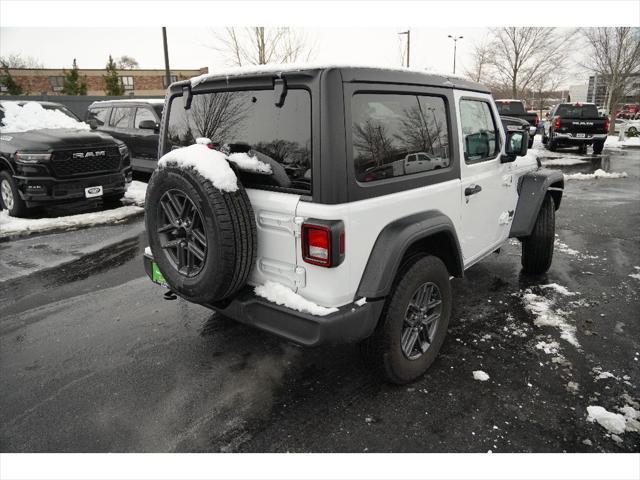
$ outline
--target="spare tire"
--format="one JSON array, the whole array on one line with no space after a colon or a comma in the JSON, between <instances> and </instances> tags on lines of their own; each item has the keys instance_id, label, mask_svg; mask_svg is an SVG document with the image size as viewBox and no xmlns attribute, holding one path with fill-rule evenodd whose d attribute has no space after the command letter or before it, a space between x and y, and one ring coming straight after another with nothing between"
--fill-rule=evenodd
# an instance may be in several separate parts
<instances>
[{"instance_id":1,"label":"spare tire","mask_svg":"<svg viewBox=\"0 0 640 480\"><path fill-rule=\"evenodd\" d=\"M171 289L187 300L198 303L208 303L223 300L233 295L245 284L255 260L257 248L256 225L252 208L244 187L238 181L238 190L234 192L221 191L194 169L174 166L166 166L155 171L148 184L145 203L145 221L151 250L155 261Z\"/></svg>"}]
</instances>

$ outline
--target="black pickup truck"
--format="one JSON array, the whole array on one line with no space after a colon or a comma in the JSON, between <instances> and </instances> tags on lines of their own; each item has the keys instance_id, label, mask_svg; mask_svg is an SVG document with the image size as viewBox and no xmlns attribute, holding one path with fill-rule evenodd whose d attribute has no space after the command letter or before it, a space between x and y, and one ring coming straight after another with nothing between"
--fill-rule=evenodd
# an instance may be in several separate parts
<instances>
[{"instance_id":1,"label":"black pickup truck","mask_svg":"<svg viewBox=\"0 0 640 480\"><path fill-rule=\"evenodd\" d=\"M542 141L550 151L555 151L558 147L567 146L578 146L580 153L586 153L588 145L593 145L593 154L601 154L609 131L609 119L600 115L595 104L591 103L562 103L555 106L548 114L548 121L545 122Z\"/></svg>"},{"instance_id":2,"label":"black pickup truck","mask_svg":"<svg viewBox=\"0 0 640 480\"><path fill-rule=\"evenodd\" d=\"M105 133L89 131L89 127L63 105L50 102L12 102L2 101L0 105L0 206L9 211L9 215L16 217L25 216L32 207L75 202L89 203L116 200L123 197L132 175L128 150L125 144Z\"/></svg>"},{"instance_id":3,"label":"black pickup truck","mask_svg":"<svg viewBox=\"0 0 640 480\"><path fill-rule=\"evenodd\" d=\"M533 144L539 121L538 115L534 112L527 112L524 101L512 99L496 99L495 101L500 117L506 117L517 118L528 122L529 126L529 143L528 147L531 148Z\"/></svg>"}]
</instances>

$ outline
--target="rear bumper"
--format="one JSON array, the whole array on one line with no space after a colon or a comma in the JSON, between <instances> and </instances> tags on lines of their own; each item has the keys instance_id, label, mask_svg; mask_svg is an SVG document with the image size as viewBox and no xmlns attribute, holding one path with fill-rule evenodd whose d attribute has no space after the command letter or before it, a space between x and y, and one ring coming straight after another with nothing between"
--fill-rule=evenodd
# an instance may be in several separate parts
<instances>
[{"instance_id":1,"label":"rear bumper","mask_svg":"<svg viewBox=\"0 0 640 480\"><path fill-rule=\"evenodd\" d=\"M326 344L353 343L368 337L373 333L383 308L384 299L369 301L361 306L352 303L339 308L337 312L324 316L316 316L287 308L273 303L256 295L251 287L245 286L231 301L216 305L206 304L204 306L242 323L247 324L302 345L311 347ZM143 260L146 273L151 278L151 268L152 257L144 253Z\"/></svg>"},{"instance_id":2,"label":"rear bumper","mask_svg":"<svg viewBox=\"0 0 640 480\"><path fill-rule=\"evenodd\" d=\"M124 194L127 185L131 180L131 168L127 167L120 172L80 178L61 179L45 176L28 176L18 175L14 176L21 196L28 206L73 202L86 200L85 195L85 187L103 186L103 197ZM98 200L102 197L98 197L90 200Z\"/></svg>"},{"instance_id":3,"label":"rear bumper","mask_svg":"<svg viewBox=\"0 0 640 480\"><path fill-rule=\"evenodd\" d=\"M576 144L592 143L595 141L605 141L607 137L607 134L594 134L588 135L584 137L577 137L573 134L555 133L553 135L553 139L559 143Z\"/></svg>"}]
</instances>

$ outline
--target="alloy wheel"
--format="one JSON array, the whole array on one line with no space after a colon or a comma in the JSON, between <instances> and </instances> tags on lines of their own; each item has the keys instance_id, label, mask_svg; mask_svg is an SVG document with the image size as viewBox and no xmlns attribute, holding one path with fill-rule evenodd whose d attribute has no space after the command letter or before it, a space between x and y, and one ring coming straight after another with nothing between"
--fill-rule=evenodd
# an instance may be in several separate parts
<instances>
[{"instance_id":1,"label":"alloy wheel","mask_svg":"<svg viewBox=\"0 0 640 480\"><path fill-rule=\"evenodd\" d=\"M426 282L417 288L412 297L406 310L402 329L401 342L402 353L410 360L417 360L428 350L432 343L435 335L442 312L442 298L439 288L433 282Z\"/></svg>"},{"instance_id":2,"label":"alloy wheel","mask_svg":"<svg viewBox=\"0 0 640 480\"><path fill-rule=\"evenodd\" d=\"M13 192L10 184L7 179L2 179L0 186L0 192L4 206L9 210L13 209L14 203Z\"/></svg>"},{"instance_id":3,"label":"alloy wheel","mask_svg":"<svg viewBox=\"0 0 640 480\"><path fill-rule=\"evenodd\" d=\"M187 277L194 277L203 269L206 260L208 244L201 213L189 197L182 190L172 189L164 193L160 200L159 218L157 232L159 236L160 244L171 262L179 273Z\"/></svg>"}]
</instances>

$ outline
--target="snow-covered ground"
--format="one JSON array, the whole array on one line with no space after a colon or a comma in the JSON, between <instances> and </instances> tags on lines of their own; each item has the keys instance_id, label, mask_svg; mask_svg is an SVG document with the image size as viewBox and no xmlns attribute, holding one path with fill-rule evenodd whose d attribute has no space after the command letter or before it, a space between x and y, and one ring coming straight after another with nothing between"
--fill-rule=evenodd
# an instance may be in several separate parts
<instances>
[{"instance_id":1,"label":"snow-covered ground","mask_svg":"<svg viewBox=\"0 0 640 480\"><path fill-rule=\"evenodd\" d=\"M144 201L147 184L139 181L133 181L129 187L122 202L124 206L108 210L72 215L50 218L17 218L9 216L6 210L0 211L0 238L4 238L17 235L26 235L51 231L69 230L97 225L122 222L128 218L141 214L144 210Z\"/></svg>"}]
</instances>

